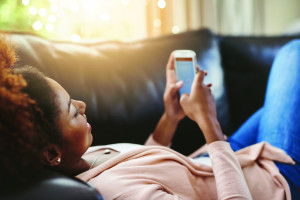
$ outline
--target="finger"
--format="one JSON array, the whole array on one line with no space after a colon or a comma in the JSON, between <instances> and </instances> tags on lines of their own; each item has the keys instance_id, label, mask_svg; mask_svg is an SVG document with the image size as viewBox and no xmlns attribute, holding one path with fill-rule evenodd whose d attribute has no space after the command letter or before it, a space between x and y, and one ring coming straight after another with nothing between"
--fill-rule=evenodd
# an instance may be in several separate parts
<instances>
[{"instance_id":1,"label":"finger","mask_svg":"<svg viewBox=\"0 0 300 200\"><path fill-rule=\"evenodd\" d=\"M201 71L200 68L200 66L198 64L196 67L196 73L200 71ZM205 76L209 73L207 71L205 71L204 70Z\"/></svg>"},{"instance_id":2,"label":"finger","mask_svg":"<svg viewBox=\"0 0 300 200\"><path fill-rule=\"evenodd\" d=\"M180 105L185 105L187 102L189 98L189 94L185 93L181 95L180 100Z\"/></svg>"},{"instance_id":3,"label":"finger","mask_svg":"<svg viewBox=\"0 0 300 200\"><path fill-rule=\"evenodd\" d=\"M192 86L193 87L197 86L198 85L202 85L205 75L205 72L201 70L199 70L195 76Z\"/></svg>"},{"instance_id":4,"label":"finger","mask_svg":"<svg viewBox=\"0 0 300 200\"><path fill-rule=\"evenodd\" d=\"M201 86L205 75L204 71L200 70L200 71L196 73L198 74L196 74L192 84L191 91L191 93L194 93L197 89L198 86Z\"/></svg>"},{"instance_id":5,"label":"finger","mask_svg":"<svg viewBox=\"0 0 300 200\"><path fill-rule=\"evenodd\" d=\"M212 83L210 83L206 85L207 87L211 88L212 87Z\"/></svg>"},{"instance_id":6,"label":"finger","mask_svg":"<svg viewBox=\"0 0 300 200\"><path fill-rule=\"evenodd\" d=\"M173 51L170 55L167 65L167 70L170 69L170 70L174 70L174 60Z\"/></svg>"},{"instance_id":7,"label":"finger","mask_svg":"<svg viewBox=\"0 0 300 200\"><path fill-rule=\"evenodd\" d=\"M172 84L170 87L170 92L173 94L178 92L179 90L183 85L183 81L180 81L175 84Z\"/></svg>"}]
</instances>

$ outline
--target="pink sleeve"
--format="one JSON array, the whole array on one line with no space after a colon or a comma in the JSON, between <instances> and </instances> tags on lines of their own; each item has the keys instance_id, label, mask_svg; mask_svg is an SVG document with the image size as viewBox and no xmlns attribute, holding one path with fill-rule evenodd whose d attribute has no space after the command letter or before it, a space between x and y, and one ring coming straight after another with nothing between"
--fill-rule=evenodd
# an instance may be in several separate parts
<instances>
[{"instance_id":1,"label":"pink sleeve","mask_svg":"<svg viewBox=\"0 0 300 200\"><path fill-rule=\"evenodd\" d=\"M150 134L150 135L146 141L144 145L147 146L155 145L156 146L165 146L161 144L154 140L153 135L154 134ZM165 147L169 147L172 145L170 144Z\"/></svg>"},{"instance_id":2,"label":"pink sleeve","mask_svg":"<svg viewBox=\"0 0 300 200\"><path fill-rule=\"evenodd\" d=\"M216 181L217 191L218 195L218 199L240 199L238 200L245 199L252 199L251 194L248 187L240 165L236 157L229 144L229 143L222 141L217 141L208 145L208 149L210 157L212 162L212 166Z\"/></svg>"},{"instance_id":3,"label":"pink sleeve","mask_svg":"<svg viewBox=\"0 0 300 200\"><path fill-rule=\"evenodd\" d=\"M142 187L143 188L133 190L133 191L125 193L120 196L114 199L116 199L116 200L120 199L125 200L132 200L139 199L144 200L142 199L153 200L182 200L180 197L174 194L171 194L162 189L160 185L158 184L147 184Z\"/></svg>"}]
</instances>

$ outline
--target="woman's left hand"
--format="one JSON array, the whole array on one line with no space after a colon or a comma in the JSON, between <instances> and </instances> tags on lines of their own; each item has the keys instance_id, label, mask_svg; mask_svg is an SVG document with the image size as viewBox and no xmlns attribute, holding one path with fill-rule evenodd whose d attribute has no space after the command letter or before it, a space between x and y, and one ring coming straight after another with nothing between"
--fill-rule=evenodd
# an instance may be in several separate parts
<instances>
[{"instance_id":1,"label":"woman's left hand","mask_svg":"<svg viewBox=\"0 0 300 200\"><path fill-rule=\"evenodd\" d=\"M179 101L179 97L178 93L179 89L183 86L183 82L178 82L175 74L174 61L173 54L171 54L168 63L166 67L166 86L164 94L164 101L165 111L158 123L153 133L153 137L156 142L166 146L170 145L178 124L180 120L181 120L186 116L182 109Z\"/></svg>"},{"instance_id":2,"label":"woman's left hand","mask_svg":"<svg viewBox=\"0 0 300 200\"><path fill-rule=\"evenodd\" d=\"M166 70L166 86L164 94L164 99L165 113L169 119L179 122L181 120L185 117L185 113L183 111L179 102L179 97L178 93L179 89L183 86L183 82L182 81L178 82L176 77L174 64L174 60L173 53L172 53L169 58L168 65L167 63Z\"/></svg>"}]
</instances>

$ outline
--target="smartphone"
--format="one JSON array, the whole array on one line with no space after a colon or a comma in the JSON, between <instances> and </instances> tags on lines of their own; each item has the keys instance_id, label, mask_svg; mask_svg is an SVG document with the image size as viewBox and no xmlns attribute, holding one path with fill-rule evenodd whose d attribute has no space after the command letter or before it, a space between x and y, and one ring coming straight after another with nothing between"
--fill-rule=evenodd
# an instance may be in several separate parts
<instances>
[{"instance_id":1,"label":"smartphone","mask_svg":"<svg viewBox=\"0 0 300 200\"><path fill-rule=\"evenodd\" d=\"M177 81L183 81L183 86L179 91L180 96L184 93L188 93L189 95L191 91L191 87L196 73L196 54L194 51L190 50L175 50L173 54L174 58L175 66L175 70L177 78Z\"/></svg>"}]
</instances>

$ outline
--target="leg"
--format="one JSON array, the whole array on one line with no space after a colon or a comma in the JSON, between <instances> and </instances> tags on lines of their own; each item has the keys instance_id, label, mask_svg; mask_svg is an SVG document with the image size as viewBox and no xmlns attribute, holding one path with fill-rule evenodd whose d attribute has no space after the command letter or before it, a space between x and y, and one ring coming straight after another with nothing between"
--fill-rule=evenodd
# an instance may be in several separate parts
<instances>
[{"instance_id":1,"label":"leg","mask_svg":"<svg viewBox=\"0 0 300 200\"><path fill-rule=\"evenodd\" d=\"M294 159L297 163L295 166L277 163L277 166L288 182L290 186L293 197L293 199L300 199L300 118L300 40L295 40L284 46L279 52L274 62L270 73L263 111L259 125L257 142L266 141L272 145L282 149Z\"/></svg>"},{"instance_id":2,"label":"leg","mask_svg":"<svg viewBox=\"0 0 300 200\"><path fill-rule=\"evenodd\" d=\"M263 110L259 126L257 142L266 141L272 145L280 148L286 151L288 154L299 162L300 160L300 39L287 44L281 49L276 57L271 70L269 78Z\"/></svg>"},{"instance_id":3,"label":"leg","mask_svg":"<svg viewBox=\"0 0 300 200\"><path fill-rule=\"evenodd\" d=\"M257 141L258 129L263 109L261 108L248 119L232 136L228 138L228 142L230 143L232 149L235 151L239 150L243 148L251 145L256 143Z\"/></svg>"},{"instance_id":4,"label":"leg","mask_svg":"<svg viewBox=\"0 0 300 200\"><path fill-rule=\"evenodd\" d=\"M300 40L295 40L284 46L279 52L274 61L269 77L265 100L264 106L248 119L241 127L241 128L228 139L233 150L238 150L244 147L248 146L257 142L266 141L272 145L280 148L286 151L296 162L294 166L281 163L275 163L288 182L292 193L292 199L300 199L300 117Z\"/></svg>"}]
</instances>

